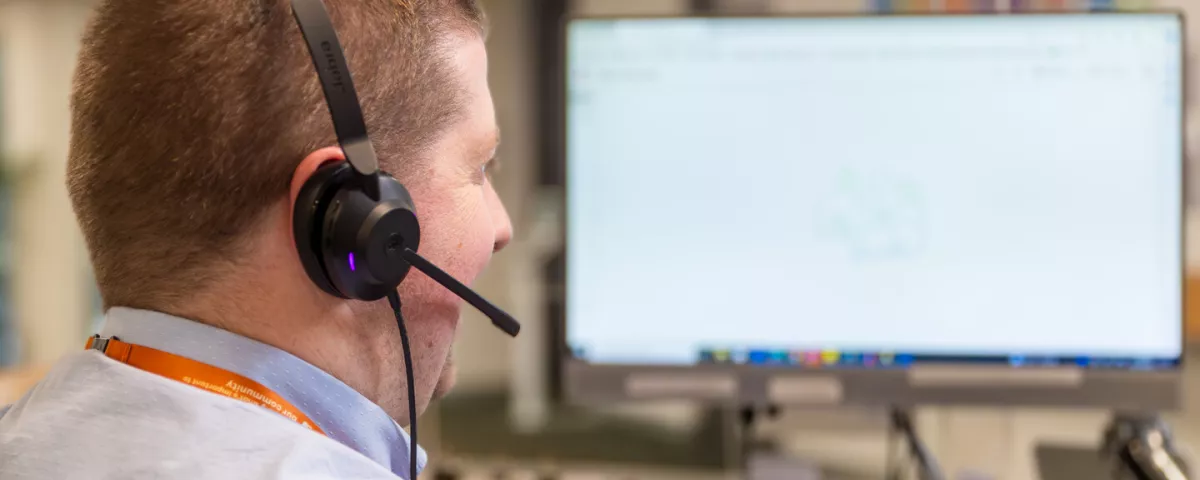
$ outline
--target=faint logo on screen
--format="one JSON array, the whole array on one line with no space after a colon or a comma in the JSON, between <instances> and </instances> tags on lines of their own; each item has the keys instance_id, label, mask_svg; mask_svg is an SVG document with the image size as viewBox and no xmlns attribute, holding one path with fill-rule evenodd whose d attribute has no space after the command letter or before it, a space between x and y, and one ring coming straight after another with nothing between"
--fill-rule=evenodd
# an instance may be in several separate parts
<instances>
[{"instance_id":1,"label":"faint logo on screen","mask_svg":"<svg viewBox=\"0 0 1200 480\"><path fill-rule=\"evenodd\" d=\"M872 167L869 171L844 168L832 179L817 206L815 232L817 239L833 244L852 258L858 260L884 260L910 258L924 252L929 234L928 215L925 196L918 182L880 167Z\"/></svg>"}]
</instances>

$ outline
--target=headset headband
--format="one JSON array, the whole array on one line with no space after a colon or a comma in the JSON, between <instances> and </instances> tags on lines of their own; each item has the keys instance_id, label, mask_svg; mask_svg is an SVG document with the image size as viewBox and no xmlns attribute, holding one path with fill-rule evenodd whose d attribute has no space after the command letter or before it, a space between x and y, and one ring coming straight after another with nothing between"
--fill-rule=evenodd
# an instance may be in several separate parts
<instances>
[{"instance_id":1,"label":"headset headband","mask_svg":"<svg viewBox=\"0 0 1200 480\"><path fill-rule=\"evenodd\" d=\"M338 140L348 161L359 174L366 176L378 173L378 161L372 144L368 136L366 126L347 62L328 13L322 0L292 0L292 10L305 39L324 92Z\"/></svg>"}]
</instances>

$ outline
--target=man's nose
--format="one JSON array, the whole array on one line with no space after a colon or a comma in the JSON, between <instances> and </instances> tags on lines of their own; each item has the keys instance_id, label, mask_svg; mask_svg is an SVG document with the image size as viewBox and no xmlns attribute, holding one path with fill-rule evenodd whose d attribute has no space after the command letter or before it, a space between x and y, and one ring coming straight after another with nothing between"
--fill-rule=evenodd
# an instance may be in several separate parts
<instances>
[{"instance_id":1,"label":"man's nose","mask_svg":"<svg viewBox=\"0 0 1200 480\"><path fill-rule=\"evenodd\" d=\"M510 243L513 235L512 226L508 219L507 215L505 215L505 219L502 227L497 230L496 240L494 244L494 252L498 252Z\"/></svg>"},{"instance_id":2,"label":"man's nose","mask_svg":"<svg viewBox=\"0 0 1200 480\"><path fill-rule=\"evenodd\" d=\"M491 188L489 183L489 202L493 208L492 217L495 227L493 251L498 252L511 242L513 235L513 228L510 217L505 207L499 197L494 188Z\"/></svg>"}]
</instances>

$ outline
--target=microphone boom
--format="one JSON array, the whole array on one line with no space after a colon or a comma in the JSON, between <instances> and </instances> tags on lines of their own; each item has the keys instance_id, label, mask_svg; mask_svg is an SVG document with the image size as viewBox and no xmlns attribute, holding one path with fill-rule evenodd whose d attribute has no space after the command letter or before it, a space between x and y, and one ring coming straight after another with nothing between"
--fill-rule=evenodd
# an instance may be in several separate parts
<instances>
[{"instance_id":1,"label":"microphone boom","mask_svg":"<svg viewBox=\"0 0 1200 480\"><path fill-rule=\"evenodd\" d=\"M520 323L511 316L485 299L474 291L445 272L409 248L404 248L401 253L403 258L413 266L473 306L489 318L496 327L513 337L517 336L521 328Z\"/></svg>"}]
</instances>

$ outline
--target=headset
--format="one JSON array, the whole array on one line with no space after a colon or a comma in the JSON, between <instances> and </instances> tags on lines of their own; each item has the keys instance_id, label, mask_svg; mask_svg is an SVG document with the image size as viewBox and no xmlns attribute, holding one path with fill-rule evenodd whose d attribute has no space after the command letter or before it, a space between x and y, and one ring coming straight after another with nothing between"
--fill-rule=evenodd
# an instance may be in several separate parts
<instances>
[{"instance_id":1,"label":"headset","mask_svg":"<svg viewBox=\"0 0 1200 480\"><path fill-rule=\"evenodd\" d=\"M302 186L294 207L293 233L299 256L308 277L323 291L338 298L372 301L387 297L397 320L405 356L410 423L410 480L416 480L416 411L411 353L397 288L413 266L485 314L497 328L514 337L519 333L520 325L515 319L417 253L420 241L420 227L413 199L402 183L379 168L379 162L369 136L345 56L323 0L292 0L291 7L315 66L332 119L337 139L347 159L322 165Z\"/></svg>"}]
</instances>

